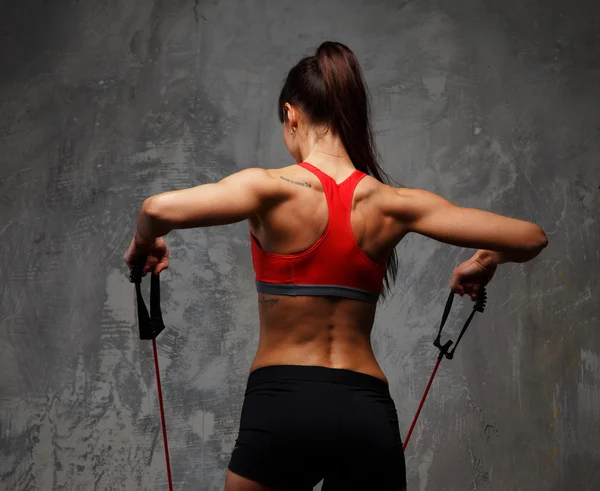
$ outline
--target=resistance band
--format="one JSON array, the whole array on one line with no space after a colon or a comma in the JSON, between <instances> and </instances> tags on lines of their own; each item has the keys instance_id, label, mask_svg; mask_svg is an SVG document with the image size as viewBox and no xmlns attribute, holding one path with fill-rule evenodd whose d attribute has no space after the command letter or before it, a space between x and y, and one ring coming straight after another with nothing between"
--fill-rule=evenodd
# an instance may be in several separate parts
<instances>
[{"instance_id":1,"label":"resistance band","mask_svg":"<svg viewBox=\"0 0 600 491\"><path fill-rule=\"evenodd\" d=\"M455 343L449 339L445 344L441 345L441 334L450 312L455 294L451 292L447 300L438 332L433 344L439 351L438 358L423 395L402 448L405 450L407 446L423 406L440 364L444 356L449 360L453 359L456 348L464 335L476 312L484 312L485 306L487 299L487 293L485 287L480 287L478 294L471 313L464 325ZM451 345L455 346L450 350Z\"/></svg>"},{"instance_id":2,"label":"resistance band","mask_svg":"<svg viewBox=\"0 0 600 491\"><path fill-rule=\"evenodd\" d=\"M160 306L160 285L159 276L153 273L151 275L150 302L150 312L149 314L141 292L141 284L144 268L147 258L143 256L136 261L131 270L130 275L130 282L135 283L139 329L139 336L141 340L151 340L153 349L154 361L163 438L169 491L173 490L165 417L160 376L156 339L159 334L165 329Z\"/></svg>"}]
</instances>

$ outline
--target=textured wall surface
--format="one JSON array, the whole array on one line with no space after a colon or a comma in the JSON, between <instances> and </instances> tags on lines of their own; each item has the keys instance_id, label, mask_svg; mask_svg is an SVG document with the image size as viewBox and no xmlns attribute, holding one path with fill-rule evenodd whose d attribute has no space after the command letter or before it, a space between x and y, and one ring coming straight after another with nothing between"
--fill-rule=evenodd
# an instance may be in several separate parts
<instances>
[{"instance_id":1,"label":"textured wall surface","mask_svg":"<svg viewBox=\"0 0 600 491\"><path fill-rule=\"evenodd\" d=\"M0 490L167 489L150 344L138 340L133 295L122 260L141 201L150 194L216 180L248 166L278 167L290 163L274 111L281 80L292 64L327 38L346 42L359 56L372 92L375 130L386 169L401 183L434 191L456 202L535 221L546 229L551 243L540 258L528 264L502 266L489 290L489 308L477 318L453 362L443 363L407 453L410 491L600 490L600 220L600 5L594 1L491 0L315 1L168 0L3 2L0 8ZM257 344L257 313L246 224L169 234L173 262L163 279L163 311L168 328L158 340L176 490L219 490L235 437L247 372ZM436 358L432 342L453 267L470 253L414 235L399 245L400 273L393 296L380 307L373 339L378 358L388 374L404 436ZM451 318L457 322L468 315L465 302Z\"/></svg>"}]
</instances>

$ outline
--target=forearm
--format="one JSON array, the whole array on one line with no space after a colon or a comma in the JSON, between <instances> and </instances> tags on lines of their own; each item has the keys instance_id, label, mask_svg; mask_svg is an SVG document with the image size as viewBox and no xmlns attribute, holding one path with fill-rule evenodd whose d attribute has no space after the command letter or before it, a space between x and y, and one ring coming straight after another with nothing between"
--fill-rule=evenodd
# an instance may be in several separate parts
<instances>
[{"instance_id":1,"label":"forearm","mask_svg":"<svg viewBox=\"0 0 600 491\"><path fill-rule=\"evenodd\" d=\"M546 243L542 243L537 247L526 250L503 251L481 250L477 251L476 256L481 262L487 265L500 265L508 262L523 263L534 259L543 249L546 245Z\"/></svg>"}]
</instances>

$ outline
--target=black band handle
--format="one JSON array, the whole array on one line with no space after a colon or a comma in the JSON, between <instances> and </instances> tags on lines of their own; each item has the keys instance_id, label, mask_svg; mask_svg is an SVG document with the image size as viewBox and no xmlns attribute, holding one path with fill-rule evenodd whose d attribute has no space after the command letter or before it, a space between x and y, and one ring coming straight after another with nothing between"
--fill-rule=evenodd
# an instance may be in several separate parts
<instances>
[{"instance_id":1,"label":"black band handle","mask_svg":"<svg viewBox=\"0 0 600 491\"><path fill-rule=\"evenodd\" d=\"M476 312L484 312L485 307L487 300L487 292L484 286L481 286L478 292L476 301L473 306L473 310L465 323L456 341L448 340L445 344L441 345L441 334L450 312L452 306L455 293L451 291L446 303L437 335L433 343L436 348L440 351L439 358L440 359L445 356L448 359L453 359L456 350L460 342L471 322ZM452 349L450 348L454 345Z\"/></svg>"},{"instance_id":2,"label":"black band handle","mask_svg":"<svg viewBox=\"0 0 600 491\"><path fill-rule=\"evenodd\" d=\"M139 333L140 340L154 340L165 329L160 304L160 284L159 275L151 273L150 302L150 312L149 314L141 290L141 285L144 267L147 260L147 256L142 256L136 260L132 266L130 274L130 282L135 284L136 300L138 313Z\"/></svg>"}]
</instances>

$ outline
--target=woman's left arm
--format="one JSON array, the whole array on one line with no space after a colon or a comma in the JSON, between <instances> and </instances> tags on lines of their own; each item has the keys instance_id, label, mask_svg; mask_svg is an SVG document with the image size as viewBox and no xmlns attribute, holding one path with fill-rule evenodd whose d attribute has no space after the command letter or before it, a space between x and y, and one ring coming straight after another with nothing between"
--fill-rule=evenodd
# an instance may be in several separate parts
<instances>
[{"instance_id":1,"label":"woman's left arm","mask_svg":"<svg viewBox=\"0 0 600 491\"><path fill-rule=\"evenodd\" d=\"M183 190L168 192L153 196L145 200L140 211L135 235L124 257L125 261L130 267L138 256L149 255L145 271L152 269L157 273L168 267L168 250L161 238L173 230L222 225L238 222L252 217L286 197L287 188L281 185L280 180L273 178L267 170L254 168L241 171L228 177L217 183L206 184Z\"/></svg>"}]
</instances>

